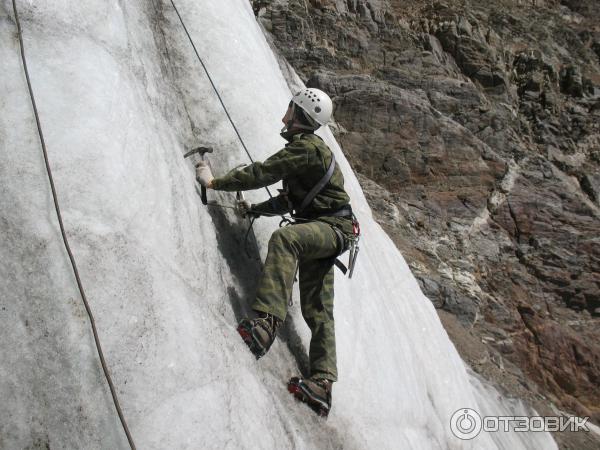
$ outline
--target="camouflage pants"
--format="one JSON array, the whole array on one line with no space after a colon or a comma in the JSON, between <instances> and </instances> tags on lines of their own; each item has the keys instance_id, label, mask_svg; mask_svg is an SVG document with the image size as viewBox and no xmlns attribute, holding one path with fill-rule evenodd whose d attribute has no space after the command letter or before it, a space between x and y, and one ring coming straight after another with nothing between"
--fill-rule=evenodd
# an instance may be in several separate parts
<instances>
[{"instance_id":1,"label":"camouflage pants","mask_svg":"<svg viewBox=\"0 0 600 450\"><path fill-rule=\"evenodd\" d=\"M335 335L333 309L334 289L333 256L337 255L338 247L337 235L330 225L316 221L283 227L273 233L270 240L262 277L259 284L255 301L252 307L256 311L269 313L283 320L286 318L288 300L291 294L297 263L299 270L299 280L301 312L312 333L309 352L311 376L325 378L333 381L337 380Z\"/></svg>"}]
</instances>

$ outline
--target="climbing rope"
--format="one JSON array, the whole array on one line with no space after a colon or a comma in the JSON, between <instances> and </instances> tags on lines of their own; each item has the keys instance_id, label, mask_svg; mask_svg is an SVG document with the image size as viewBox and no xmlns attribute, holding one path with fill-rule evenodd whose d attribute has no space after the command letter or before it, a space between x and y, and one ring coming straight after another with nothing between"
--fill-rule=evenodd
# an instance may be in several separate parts
<instances>
[{"instance_id":1,"label":"climbing rope","mask_svg":"<svg viewBox=\"0 0 600 450\"><path fill-rule=\"evenodd\" d=\"M197 58L206 74L217 97L241 144L247 155L252 163L255 162L251 155L232 118L229 113L227 108L206 66L201 58L192 38L173 0L170 1L187 36L189 41L192 46ZM274 198L267 186L265 188L270 198Z\"/></svg>"},{"instance_id":2,"label":"climbing rope","mask_svg":"<svg viewBox=\"0 0 600 450\"><path fill-rule=\"evenodd\" d=\"M108 370L101 346L96 327L94 318L85 294L74 257L69 245L64 226L49 161L47 151L32 87L27 66L23 41L16 1L12 0L13 8L19 41L21 57L25 74L30 97L34 113L48 177L52 193L55 208L64 245L69 257L79 291L90 321L97 351L105 377L109 386L113 401L126 436L131 449L135 450L135 445L129 430L119 403L114 385Z\"/></svg>"}]
</instances>

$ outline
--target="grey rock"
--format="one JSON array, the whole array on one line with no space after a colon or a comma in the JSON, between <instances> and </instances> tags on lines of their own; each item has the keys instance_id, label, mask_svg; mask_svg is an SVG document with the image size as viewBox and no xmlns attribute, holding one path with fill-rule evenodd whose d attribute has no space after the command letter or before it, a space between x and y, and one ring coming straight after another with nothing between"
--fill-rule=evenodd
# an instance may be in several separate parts
<instances>
[{"instance_id":1,"label":"grey rock","mask_svg":"<svg viewBox=\"0 0 600 450\"><path fill-rule=\"evenodd\" d=\"M581 70L578 66L568 66L562 70L560 74L561 88L562 91L570 95L577 97L583 97L583 80Z\"/></svg>"},{"instance_id":2,"label":"grey rock","mask_svg":"<svg viewBox=\"0 0 600 450\"><path fill-rule=\"evenodd\" d=\"M580 182L583 190L599 207L600 205L600 172L595 174L584 174Z\"/></svg>"}]
</instances>

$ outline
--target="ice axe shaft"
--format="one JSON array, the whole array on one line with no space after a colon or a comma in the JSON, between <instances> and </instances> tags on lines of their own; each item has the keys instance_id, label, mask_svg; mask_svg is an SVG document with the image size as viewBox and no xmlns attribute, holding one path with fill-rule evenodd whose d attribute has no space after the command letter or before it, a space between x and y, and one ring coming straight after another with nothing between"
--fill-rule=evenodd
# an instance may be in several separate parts
<instances>
[{"instance_id":1,"label":"ice axe shaft","mask_svg":"<svg viewBox=\"0 0 600 450\"><path fill-rule=\"evenodd\" d=\"M200 154L201 160L204 161L206 153L212 153L213 151L212 147L199 146L191 150L184 154L184 158L187 158L197 153ZM201 200L204 205L208 205L206 187L201 186Z\"/></svg>"},{"instance_id":2,"label":"ice axe shaft","mask_svg":"<svg viewBox=\"0 0 600 450\"><path fill-rule=\"evenodd\" d=\"M241 191L236 191L236 209L238 212L239 214L240 210L240 202L245 200L244 193ZM242 215L243 218L246 218L249 211L245 211Z\"/></svg>"},{"instance_id":3,"label":"ice axe shaft","mask_svg":"<svg viewBox=\"0 0 600 450\"><path fill-rule=\"evenodd\" d=\"M356 265L356 261L358 256L359 250L359 245L355 243L351 249L348 268L349 272L348 278L351 279Z\"/></svg>"}]
</instances>

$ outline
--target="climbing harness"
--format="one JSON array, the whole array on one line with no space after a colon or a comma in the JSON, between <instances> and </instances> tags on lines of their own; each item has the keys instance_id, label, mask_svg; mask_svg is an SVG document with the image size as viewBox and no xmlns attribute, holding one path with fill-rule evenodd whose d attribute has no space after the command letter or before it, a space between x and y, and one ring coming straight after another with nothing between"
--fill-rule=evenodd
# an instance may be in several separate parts
<instances>
[{"instance_id":1,"label":"climbing harness","mask_svg":"<svg viewBox=\"0 0 600 450\"><path fill-rule=\"evenodd\" d=\"M91 325L95 344L104 375L108 384L112 399L120 421L127 438L129 445L132 450L136 448L128 427L119 402L115 388L106 363L97 331L93 314L87 299L74 257L67 238L51 169L38 111L34 95L27 65L21 27L17 8L15 0L12 0L12 3L20 48L21 57L29 93L36 122L37 129L42 149L46 169L52 194L55 209L64 246L69 258L80 294Z\"/></svg>"},{"instance_id":2,"label":"climbing harness","mask_svg":"<svg viewBox=\"0 0 600 450\"><path fill-rule=\"evenodd\" d=\"M346 237L338 227L331 225L337 237L339 250L337 254L332 257L334 265L345 275L348 273L348 278L351 279L354 271L359 249L358 243L360 238L360 226L356 218L349 207L350 214L343 214L344 216L349 215L352 217L353 233L351 237ZM339 257L348 250L350 250L348 264L347 266L340 261ZM321 217L327 217L336 216L335 211L334 213L321 215Z\"/></svg>"},{"instance_id":3,"label":"climbing harness","mask_svg":"<svg viewBox=\"0 0 600 450\"><path fill-rule=\"evenodd\" d=\"M331 151L331 161L329 166L326 172L323 176L308 193L303 200L300 206L296 212L295 210L295 215L299 214L305 209L324 188L329 182L334 172L336 162L335 155Z\"/></svg>"},{"instance_id":4,"label":"climbing harness","mask_svg":"<svg viewBox=\"0 0 600 450\"><path fill-rule=\"evenodd\" d=\"M321 212L308 216L299 216L312 202L318 194L322 191L332 178L336 164L335 155L331 151L331 161L326 172L320 180L315 184L302 201L300 207L291 216L296 220L302 219L307 220L313 220L319 217L352 217L353 229L353 235L348 238L348 246L346 246L346 239L341 230L337 227L332 225L338 241L339 252L333 257L334 265L340 269L345 276L348 272L348 279L352 278L359 250L358 242L360 238L360 226L349 204L335 211L325 213ZM347 267L337 258L348 249L350 250L349 262Z\"/></svg>"}]
</instances>

